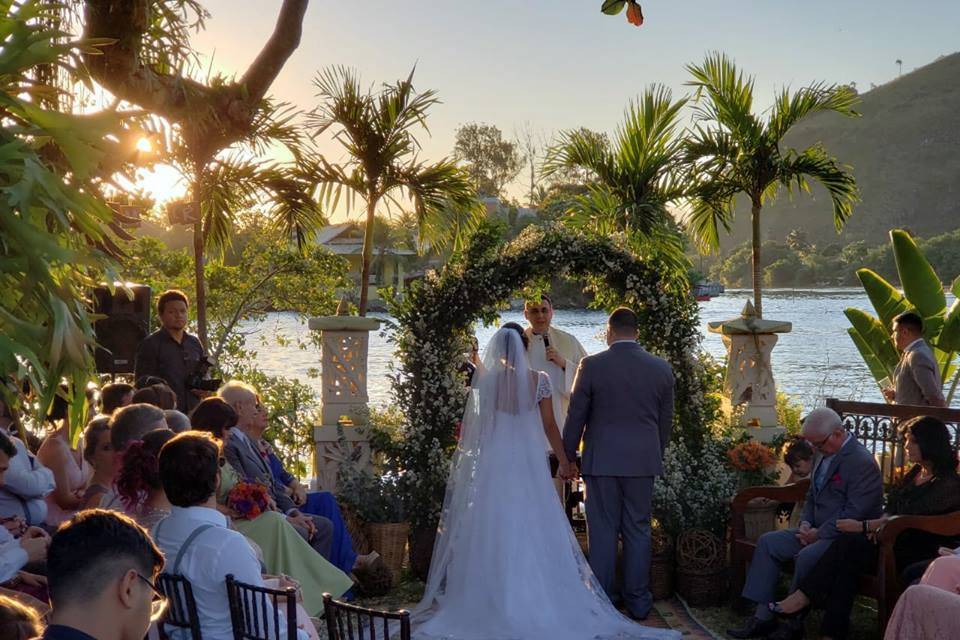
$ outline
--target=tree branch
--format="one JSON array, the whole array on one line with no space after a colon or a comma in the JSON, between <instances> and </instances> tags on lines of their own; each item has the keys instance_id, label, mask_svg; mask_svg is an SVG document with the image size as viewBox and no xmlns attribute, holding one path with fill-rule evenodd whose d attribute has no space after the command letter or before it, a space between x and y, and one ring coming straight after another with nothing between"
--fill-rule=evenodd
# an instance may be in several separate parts
<instances>
[{"instance_id":1,"label":"tree branch","mask_svg":"<svg viewBox=\"0 0 960 640\"><path fill-rule=\"evenodd\" d=\"M191 79L152 68L143 63L141 53L144 36L150 25L150 0L85 0L84 38L105 38L115 41L98 52L84 54L84 60L96 80L115 95L181 125L192 156L205 162L215 153L245 135L266 92L300 42L308 0L284 0L272 35L240 81L221 87L211 87Z\"/></svg>"}]
</instances>

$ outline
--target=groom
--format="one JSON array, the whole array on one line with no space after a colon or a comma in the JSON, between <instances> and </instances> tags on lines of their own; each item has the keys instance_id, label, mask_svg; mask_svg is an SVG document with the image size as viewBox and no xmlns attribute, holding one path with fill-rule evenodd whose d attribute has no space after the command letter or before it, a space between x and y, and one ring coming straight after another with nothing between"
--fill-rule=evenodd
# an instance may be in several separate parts
<instances>
[{"instance_id":1,"label":"groom","mask_svg":"<svg viewBox=\"0 0 960 640\"><path fill-rule=\"evenodd\" d=\"M661 474L663 452L671 436L674 405L674 376L667 362L646 352L638 343L638 318L632 310L621 306L609 316L607 330L608 350L582 359L577 371L563 434L564 446L568 459L573 460L583 439L582 472L587 487L586 506L590 565L603 588L615 605L622 601L631 617L644 621L652 605L649 581L651 554L650 519L654 477ZM619 537L623 540L624 559L622 599L614 590Z\"/></svg>"}]
</instances>

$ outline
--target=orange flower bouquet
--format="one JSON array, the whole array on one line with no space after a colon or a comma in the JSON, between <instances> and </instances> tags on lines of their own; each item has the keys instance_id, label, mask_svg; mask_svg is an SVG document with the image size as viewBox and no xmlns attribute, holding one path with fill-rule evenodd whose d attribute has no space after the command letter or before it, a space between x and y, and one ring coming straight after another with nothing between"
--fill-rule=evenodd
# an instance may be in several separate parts
<instances>
[{"instance_id":1,"label":"orange flower bouquet","mask_svg":"<svg viewBox=\"0 0 960 640\"><path fill-rule=\"evenodd\" d=\"M754 440L737 444L727 451L727 458L733 468L739 473L742 486L754 486L771 484L777 479L776 466L777 460L773 449Z\"/></svg>"}]
</instances>

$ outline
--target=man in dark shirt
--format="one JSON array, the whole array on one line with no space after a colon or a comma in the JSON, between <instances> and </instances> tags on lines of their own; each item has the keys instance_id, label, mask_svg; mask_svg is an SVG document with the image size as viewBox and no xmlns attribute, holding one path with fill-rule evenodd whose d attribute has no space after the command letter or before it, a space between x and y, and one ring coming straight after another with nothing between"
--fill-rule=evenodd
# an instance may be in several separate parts
<instances>
[{"instance_id":1,"label":"man in dark shirt","mask_svg":"<svg viewBox=\"0 0 960 640\"><path fill-rule=\"evenodd\" d=\"M186 332L188 317L188 298L182 291L168 290L161 294L157 303L157 312L161 327L143 340L138 347L135 364L135 379L139 380L145 376L157 376L164 380L177 396L177 409L188 414L202 398L211 394L198 389L189 389L186 381L197 369L199 363L204 356L203 346L197 337Z\"/></svg>"},{"instance_id":2,"label":"man in dark shirt","mask_svg":"<svg viewBox=\"0 0 960 640\"><path fill-rule=\"evenodd\" d=\"M164 558L145 531L127 516L99 509L83 511L62 526L53 537L47 558L47 576L51 605L50 624L42 636L42 640L143 640L151 620L160 616L164 602L154 584L164 562Z\"/></svg>"}]
</instances>

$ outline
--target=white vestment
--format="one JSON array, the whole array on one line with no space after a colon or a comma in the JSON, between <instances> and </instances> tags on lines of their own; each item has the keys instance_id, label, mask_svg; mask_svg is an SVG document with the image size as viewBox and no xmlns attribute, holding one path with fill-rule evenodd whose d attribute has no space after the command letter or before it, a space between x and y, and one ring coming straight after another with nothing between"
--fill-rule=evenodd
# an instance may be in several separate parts
<instances>
[{"instance_id":1,"label":"white vestment","mask_svg":"<svg viewBox=\"0 0 960 640\"><path fill-rule=\"evenodd\" d=\"M557 365L547 359L543 336L534 333L530 327L525 330L529 340L528 353L531 369L542 371L548 375L553 392L552 403L557 424L562 433L568 410L573 383L580 360L588 354L574 336L551 326L548 331L550 346L555 348L567 362L566 368L562 369Z\"/></svg>"}]
</instances>

